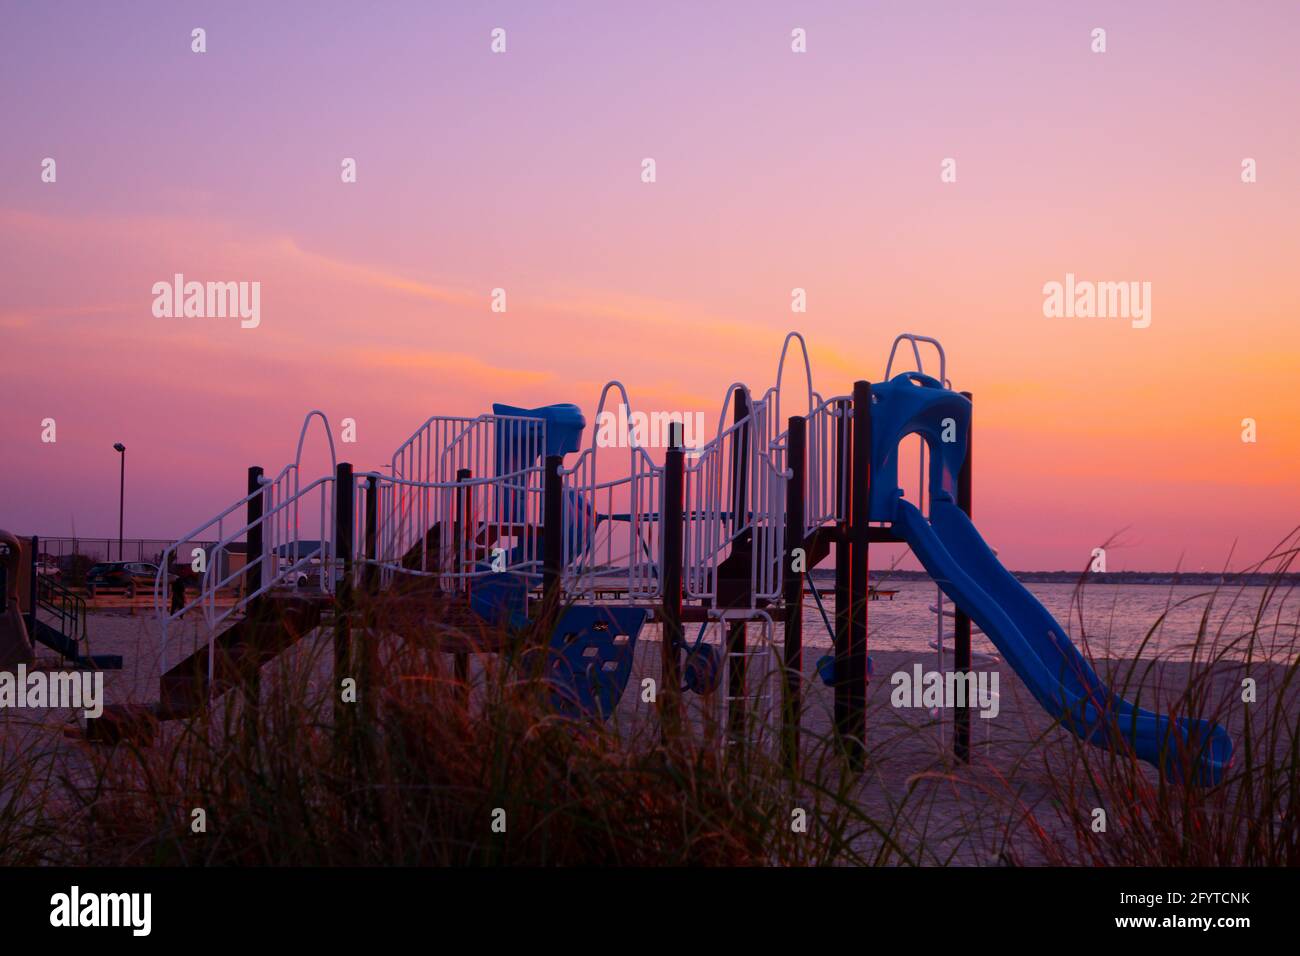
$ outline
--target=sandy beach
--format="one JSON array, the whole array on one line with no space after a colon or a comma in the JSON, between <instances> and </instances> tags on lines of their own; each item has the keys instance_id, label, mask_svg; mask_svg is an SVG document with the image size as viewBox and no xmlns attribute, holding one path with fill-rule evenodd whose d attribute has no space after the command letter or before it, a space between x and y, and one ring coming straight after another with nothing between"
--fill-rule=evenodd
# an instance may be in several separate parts
<instances>
[{"instance_id":1,"label":"sandy beach","mask_svg":"<svg viewBox=\"0 0 1300 956\"><path fill-rule=\"evenodd\" d=\"M1030 864L1044 862L1041 839L1034 838L1037 827L1056 840L1073 840L1073 826L1054 797L1053 774L1080 754L1081 744L1047 717L1009 666L985 661L974 669L997 675L997 716L986 718L971 714L971 762L960 764L952 755L952 712L891 705L891 674L935 667L934 652L873 650L874 674L867 695L867 767L850 789L851 797L874 819L888 826L900 849L890 860L930 864ZM158 624L151 614L122 611L94 612L88 624L92 651L123 655L124 669L104 674L107 704L147 704L157 699L160 665ZM79 713L53 710L44 712L16 711L0 714L1 738L10 745L41 746L73 773L85 763L84 744L71 735L82 723ZM1116 658L1096 662L1103 678L1148 709L1161 709L1187 685L1193 665L1185 660L1135 666L1132 660ZM612 721L623 737L649 746L658 730L655 706L642 700L644 679L660 680L662 656L656 627L651 626L637 643L632 677ZM829 760L834 693L815 676L816 648L804 655L803 749L806 761ZM1210 696L1215 701L1240 694L1242 677L1254 677L1261 701L1277 691L1283 668L1275 664L1220 664L1213 669ZM759 629L752 626L747 704L759 724L774 718L772 658L762 652ZM722 724L727 704L722 690L705 697L683 695L695 732ZM321 687L329 681L329 630L318 630L285 655L302 661L316 654ZM195 646L200 637L200 618L193 614L175 640L175 648ZM856 849L870 858L880 851L880 837L863 833ZM775 753L773 734L757 731L760 746ZM1287 712L1300 713L1294 687ZM1238 738L1241 729L1228 721L1228 731ZM1156 770L1143 765L1148 778L1155 782ZM57 663L42 657L37 666ZM1087 747L1096 760L1104 755Z\"/></svg>"}]
</instances>

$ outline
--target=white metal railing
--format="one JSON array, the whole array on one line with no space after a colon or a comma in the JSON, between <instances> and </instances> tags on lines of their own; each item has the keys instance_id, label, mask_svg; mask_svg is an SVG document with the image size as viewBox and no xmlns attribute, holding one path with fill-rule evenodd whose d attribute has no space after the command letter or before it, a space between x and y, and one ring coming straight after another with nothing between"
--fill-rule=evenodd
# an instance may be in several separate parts
<instances>
[{"instance_id":1,"label":"white metal railing","mask_svg":"<svg viewBox=\"0 0 1300 956\"><path fill-rule=\"evenodd\" d=\"M724 642L728 623L741 621L759 624L757 635L747 632L744 651L724 650L729 674L733 666L739 665L744 676L744 685L739 694L733 694L729 683L718 696L718 722L725 720L733 701L740 701L750 722L746 736L749 743L774 747L780 743L783 719L780 707L785 671L781 649L775 644L775 627L771 614L761 609L710 611L710 620L719 622ZM741 742L728 734L722 739L731 747Z\"/></svg>"},{"instance_id":2,"label":"white metal railing","mask_svg":"<svg viewBox=\"0 0 1300 956\"><path fill-rule=\"evenodd\" d=\"M397 574L437 574L443 588L462 589L469 580L489 574L494 548L514 572L535 573L540 567L543 473L546 432L545 420L513 416L484 415L477 418L432 417L393 455L393 475L376 475L378 562L385 585ZM161 667L167 670L176 620L189 611L201 609L209 636L261 594L285 584L313 584L326 593L335 590L341 566L334 539L337 492L334 475L338 463L326 416L315 409L305 417L294 462L163 551L154 589L154 602L161 629ZM174 613L167 608L171 566L184 544L197 538L213 538L197 594ZM324 422L331 460L331 472L302 485L301 460L306 435L314 417ZM353 558L358 569L365 563L364 495L354 496ZM235 547L259 527L263 535L260 554L245 553L243 567L234 567ZM262 516L249 523L245 511L260 496ZM370 475L358 474L353 494Z\"/></svg>"},{"instance_id":3,"label":"white metal railing","mask_svg":"<svg viewBox=\"0 0 1300 956\"><path fill-rule=\"evenodd\" d=\"M524 416L484 415L473 418L436 416L427 420L394 454L381 505L383 533L379 543L387 578L398 571L439 574L446 586L475 573L480 549L511 546L511 570L522 570L535 564L540 558L540 500L546 444L546 421ZM473 534L458 534L457 520Z\"/></svg>"},{"instance_id":4,"label":"white metal railing","mask_svg":"<svg viewBox=\"0 0 1300 956\"><path fill-rule=\"evenodd\" d=\"M806 375L807 395L807 413L809 414L823 402L821 396L814 390L811 364L806 343L802 335L797 332L789 332L784 340L778 366L775 384L769 391L773 398L772 427L779 431L787 420L782 417L781 398L784 366L790 344L794 340L800 347Z\"/></svg>"},{"instance_id":5,"label":"white metal railing","mask_svg":"<svg viewBox=\"0 0 1300 956\"><path fill-rule=\"evenodd\" d=\"M940 342L936 338L910 333L904 333L897 336L892 344L886 367L885 378L886 383L891 379L893 365L899 345L905 341L910 345L916 367L915 371L924 373L924 364L921 355L920 344L927 344L933 347L937 353L939 362L939 369L938 380L945 388L949 388L951 384L946 375L946 354Z\"/></svg>"},{"instance_id":6,"label":"white metal railing","mask_svg":"<svg viewBox=\"0 0 1300 956\"><path fill-rule=\"evenodd\" d=\"M202 580L201 593L206 624L211 631L247 606L250 601L284 583L296 584L304 568L317 572L320 590L332 592L337 576L336 545L332 538L336 499L335 479L332 475L318 478L279 500L274 499L259 518L227 533L216 545L217 552L223 552L238 539L247 540L253 530L261 528L263 543L260 555L248 554L245 565L224 575L220 573L221 562L210 562ZM240 579L261 583L256 586L246 585L237 601L220 611L217 606L218 593ZM311 539L302 538L300 521L303 501L315 503L308 511L316 518L319 536ZM269 498L273 495L275 483L270 483L262 489ZM209 642L210 657L214 643Z\"/></svg>"},{"instance_id":7,"label":"white metal railing","mask_svg":"<svg viewBox=\"0 0 1300 956\"><path fill-rule=\"evenodd\" d=\"M754 600L778 597L782 578L782 555L784 543L784 498L786 477L784 447L770 431L773 388L759 402L753 402L746 386L737 383L730 386L723 401L717 435L685 469L684 494L685 515L683 585L686 598L716 601L718 568L733 551L735 540L747 533L752 533L751 592ZM736 393L743 395L749 412L726 427L725 418Z\"/></svg>"},{"instance_id":8,"label":"white metal railing","mask_svg":"<svg viewBox=\"0 0 1300 956\"><path fill-rule=\"evenodd\" d=\"M172 633L175 624L186 612L201 608L210 635L217 624L245 608L249 600L278 583L310 560L297 555L290 565L272 568L271 574L266 574L267 558L271 548L292 543L296 556L299 549L300 503L302 496L326 480L331 481L338 462L327 416L315 408L305 416L300 432L294 461L286 465L273 479L263 479L260 486L170 545L161 555L154 585L154 609L160 625L160 667L166 672ZM174 613L169 609L170 569L183 547L197 538L213 538L215 542L204 556L205 563L198 593ZM301 462L305 441L314 418L323 424L331 459L331 473L311 482L306 490L301 487ZM264 530L263 553L257 556L246 555L245 567L230 573L222 573L222 568L230 568L233 543L246 536L251 527L246 520L247 505L260 495L262 506ZM231 607L218 617L216 610L219 590L245 580L245 568L257 567L263 583L258 589L242 587ZM318 548L332 526L321 521ZM332 499L327 514L333 515Z\"/></svg>"},{"instance_id":9,"label":"white metal railing","mask_svg":"<svg viewBox=\"0 0 1300 956\"><path fill-rule=\"evenodd\" d=\"M683 509L686 517L683 535L683 591L687 598L712 599L717 597L717 568L731 552L733 541L752 529L752 488L749 483L756 446L767 438L756 426L759 410L754 407L748 387L734 382L724 395L716 436L684 470ZM733 406L733 396L741 394L748 412L728 426L725 418Z\"/></svg>"},{"instance_id":10,"label":"white metal railing","mask_svg":"<svg viewBox=\"0 0 1300 956\"><path fill-rule=\"evenodd\" d=\"M804 532L809 533L827 523L848 521L850 455L838 453L842 433L847 436L847 427L852 414L852 397L838 396L822 401L808 417L806 429L806 486Z\"/></svg>"},{"instance_id":11,"label":"white metal railing","mask_svg":"<svg viewBox=\"0 0 1300 956\"><path fill-rule=\"evenodd\" d=\"M885 381L890 381L894 362L899 345L906 342L910 345L916 372L927 374L919 345L927 344L933 347L939 359L938 381L947 389L951 384L946 375L946 355L940 342L936 338L910 333L904 333L896 337L892 345L885 372ZM917 435L918 467L917 506L924 512L927 498L926 463L928 449L924 437Z\"/></svg>"},{"instance_id":12,"label":"white metal railing","mask_svg":"<svg viewBox=\"0 0 1300 956\"><path fill-rule=\"evenodd\" d=\"M599 442L600 429L594 426L591 441L571 467L561 469L565 512L562 587L568 597L596 598L623 593L630 600L652 600L662 595L661 567L662 521L664 497L663 470L639 444L626 388L616 380L603 386L596 410L596 423L601 422L610 393L616 391L627 413L627 433L616 438L626 446L626 472L607 476L601 469L612 455L621 455L624 449L602 449Z\"/></svg>"},{"instance_id":13,"label":"white metal railing","mask_svg":"<svg viewBox=\"0 0 1300 956\"><path fill-rule=\"evenodd\" d=\"M224 540L226 526L237 520L243 520L242 513L235 518L230 517L245 510L249 501L261 493L260 489L245 496L165 549L160 559L154 587L154 610L160 626L160 665L163 671L167 670L169 664L168 657L171 633L175 623L185 613L205 605L206 598L202 591L176 611L171 611L168 602L170 587L170 567L182 545L197 537L210 535L215 531L216 540ZM213 547L204 554L204 561L208 564L221 561L223 556Z\"/></svg>"},{"instance_id":14,"label":"white metal railing","mask_svg":"<svg viewBox=\"0 0 1300 956\"><path fill-rule=\"evenodd\" d=\"M543 512L543 464L539 462L504 474L447 481L418 481L374 473L357 476L358 527L354 535L354 560L358 567L368 564L364 523L365 479L374 477L377 499L375 564L379 569L381 586L387 587L400 577L433 579L440 590L462 592L475 580L505 572L533 576L540 574ZM412 514L429 523L424 534L413 534Z\"/></svg>"},{"instance_id":15,"label":"white metal railing","mask_svg":"<svg viewBox=\"0 0 1300 956\"><path fill-rule=\"evenodd\" d=\"M785 564L785 520L786 486L792 476L787 466L786 446L782 443L774 443L765 450L759 450L753 465L756 494L754 505L755 548L751 569L751 592L755 603L761 600L775 600L781 598Z\"/></svg>"}]
</instances>

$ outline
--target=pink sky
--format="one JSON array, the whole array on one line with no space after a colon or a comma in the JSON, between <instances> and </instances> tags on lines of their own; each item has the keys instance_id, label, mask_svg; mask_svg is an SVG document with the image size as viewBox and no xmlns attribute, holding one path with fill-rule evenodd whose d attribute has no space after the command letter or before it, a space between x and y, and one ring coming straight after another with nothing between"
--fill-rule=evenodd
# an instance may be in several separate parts
<instances>
[{"instance_id":1,"label":"pink sky","mask_svg":"<svg viewBox=\"0 0 1300 956\"><path fill-rule=\"evenodd\" d=\"M976 524L1012 568L1080 568L1101 540L1126 528L1110 568L1217 567L1260 557L1300 520L1300 296L1294 278L1300 243L1299 12L1293 4L900 4L476 4L470 13L435 4L297 4L45 4L7 10L0 36L4 145L0 152L0 450L0 526L21 533L103 535L117 532L117 440L128 445L126 536L179 535L241 495L248 464L275 470L292 457L299 422L311 407L358 421L358 442L341 449L359 468L377 468L425 417L573 400L592 413L600 385L617 377L643 410L707 411L711 423L730 382L770 385L783 333L798 328L811 342L816 388L828 396L881 377L892 336L910 330L943 340L954 385L977 396ZM261 282L262 325L241 330L236 320L154 318L151 287L179 272L193 279ZM1065 277L1152 283L1153 321L1044 318L1042 285ZM507 29L508 53L490 54L489 30ZM807 288L808 313L790 313L791 288ZM493 315L489 292L505 287L510 311ZM358 183L340 182L342 158L357 158ZM808 53L790 52L792 28L807 29ZM208 53L189 51L193 27L206 28ZM657 160L658 182L640 182L641 158ZM1107 29L1107 53L1089 51L1092 28ZM1258 183L1241 183L1242 158L1258 161ZM957 159L958 182L939 182L944 157ZM57 159L57 183L40 182L42 158ZM58 442L40 442L43 418L57 420ZM1257 420L1258 442L1240 441L1245 417Z\"/></svg>"}]
</instances>

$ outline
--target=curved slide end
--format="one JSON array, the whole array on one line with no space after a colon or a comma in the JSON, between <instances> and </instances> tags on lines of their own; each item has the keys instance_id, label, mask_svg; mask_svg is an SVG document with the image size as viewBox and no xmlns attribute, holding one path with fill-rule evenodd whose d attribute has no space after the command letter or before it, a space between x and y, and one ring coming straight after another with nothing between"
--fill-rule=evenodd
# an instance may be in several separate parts
<instances>
[{"instance_id":1,"label":"curved slide end","mask_svg":"<svg viewBox=\"0 0 1300 956\"><path fill-rule=\"evenodd\" d=\"M1185 718L1175 720L1140 709L1116 699L1087 666L1085 675L1074 673L1083 661L1071 644L1064 656L1061 642L1069 640L1047 610L997 560L963 514L958 521L952 514L956 506L936 496L933 507L944 517L933 524L914 505L900 498L896 503L895 526L936 583L988 636L1046 712L1082 739L1107 750L1117 733L1125 739L1139 758L1160 768L1168 779L1182 780L1184 768L1195 766L1195 783L1217 785L1231 761L1233 742L1224 728L1208 720ZM1050 621L1050 630L1040 626Z\"/></svg>"}]
</instances>

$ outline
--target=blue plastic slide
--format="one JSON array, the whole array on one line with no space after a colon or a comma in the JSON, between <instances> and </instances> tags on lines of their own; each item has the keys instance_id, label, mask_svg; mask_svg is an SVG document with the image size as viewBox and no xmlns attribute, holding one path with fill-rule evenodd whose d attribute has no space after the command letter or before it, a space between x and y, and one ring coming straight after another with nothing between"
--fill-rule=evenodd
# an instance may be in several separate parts
<instances>
[{"instance_id":1,"label":"blue plastic slide","mask_svg":"<svg viewBox=\"0 0 1300 956\"><path fill-rule=\"evenodd\" d=\"M933 496L930 519L902 498L895 502L895 527L942 590L984 631L1040 704L1052 716L1085 741L1108 748L1117 732L1130 742L1139 758L1161 768L1168 778L1178 779L1183 767L1196 765L1195 778L1202 784L1218 784L1232 754L1232 740L1224 728L1207 720L1172 719L1137 708L1113 695L1069 639L1054 617L1002 566L964 513L957 507L948 493L940 491Z\"/></svg>"}]
</instances>

